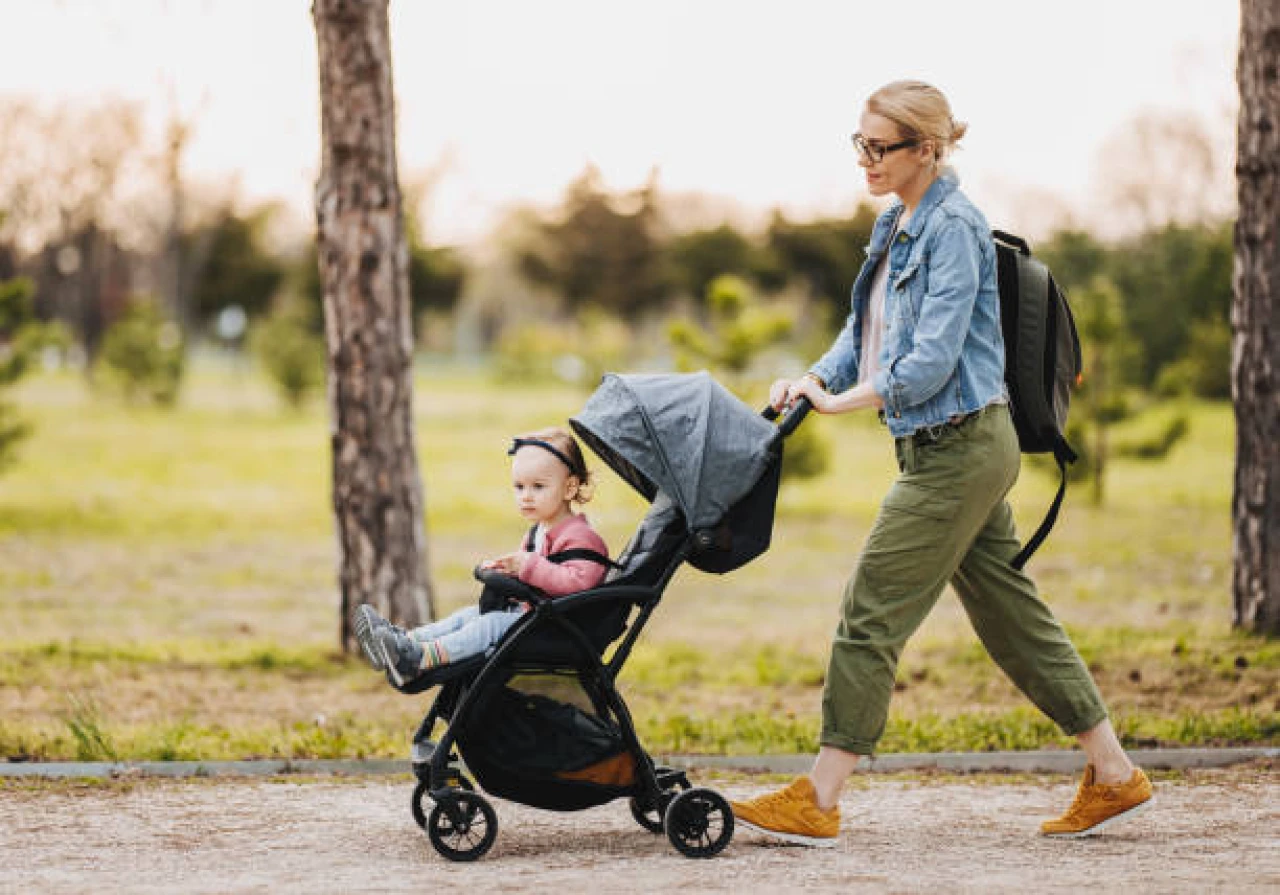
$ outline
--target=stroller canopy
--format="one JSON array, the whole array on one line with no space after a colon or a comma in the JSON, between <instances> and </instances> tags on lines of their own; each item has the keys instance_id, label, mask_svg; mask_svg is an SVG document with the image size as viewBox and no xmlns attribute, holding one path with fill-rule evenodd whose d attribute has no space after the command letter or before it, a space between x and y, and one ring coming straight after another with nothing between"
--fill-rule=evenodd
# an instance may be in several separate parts
<instances>
[{"instance_id":1,"label":"stroller canopy","mask_svg":"<svg viewBox=\"0 0 1280 895\"><path fill-rule=\"evenodd\" d=\"M581 411L569 421L575 432L603 461L650 502L659 491L669 495L682 512L690 532L718 525L730 508L750 491L770 465L777 434L776 428L704 372L690 374L607 374Z\"/></svg>"}]
</instances>

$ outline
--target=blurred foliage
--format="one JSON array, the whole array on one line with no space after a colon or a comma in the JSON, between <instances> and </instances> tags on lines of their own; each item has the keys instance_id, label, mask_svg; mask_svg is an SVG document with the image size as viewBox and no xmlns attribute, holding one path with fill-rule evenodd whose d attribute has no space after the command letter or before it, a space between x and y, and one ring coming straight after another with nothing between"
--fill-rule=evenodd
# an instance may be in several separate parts
<instances>
[{"instance_id":1,"label":"blurred foliage","mask_svg":"<svg viewBox=\"0 0 1280 895\"><path fill-rule=\"evenodd\" d=\"M766 233L766 245L787 277L802 279L815 295L835 309L835 318L842 323L849 313L850 290L865 259L877 213L873 206L863 203L848 218L820 218L801 223L790 221L780 213L775 213Z\"/></svg>"},{"instance_id":2,"label":"blurred foliage","mask_svg":"<svg viewBox=\"0 0 1280 895\"><path fill-rule=\"evenodd\" d=\"M592 165L569 186L559 208L547 217L538 216L528 237L516 252L521 273L533 283L556 291L570 312L592 304L624 319L634 320L644 311L660 310L672 293L672 284L658 230L657 190L653 182L636 191L612 197L604 188L598 170Z\"/></svg>"},{"instance_id":3,"label":"blurred foliage","mask_svg":"<svg viewBox=\"0 0 1280 895\"><path fill-rule=\"evenodd\" d=\"M176 403L185 370L184 342L180 327L174 322L163 318L150 300L135 299L123 316L108 329L104 337L99 363L102 382L120 392L127 401L144 401L167 407Z\"/></svg>"},{"instance_id":4,"label":"blurred foliage","mask_svg":"<svg viewBox=\"0 0 1280 895\"><path fill-rule=\"evenodd\" d=\"M0 282L0 390L13 386L27 371L36 346L33 339L32 283L25 279L14 279ZM18 443L30 433L30 426L18 418L15 408L8 402L0 400L0 471L13 462Z\"/></svg>"},{"instance_id":5,"label":"blurred foliage","mask_svg":"<svg viewBox=\"0 0 1280 895\"><path fill-rule=\"evenodd\" d=\"M766 291L781 288L786 282L786 273L776 255L767 247L760 247L745 235L728 224L722 224L714 228L696 230L674 235L665 248L677 282L689 295L701 299L708 295L708 289L714 279L725 274L733 274L753 281Z\"/></svg>"},{"instance_id":6,"label":"blurred foliage","mask_svg":"<svg viewBox=\"0 0 1280 895\"><path fill-rule=\"evenodd\" d=\"M250 334L251 349L283 400L292 409L300 409L312 393L323 384L325 373L325 348L322 338L310 328L307 308L299 302L287 302L278 307L270 316L254 325Z\"/></svg>"},{"instance_id":7,"label":"blurred foliage","mask_svg":"<svg viewBox=\"0 0 1280 895\"><path fill-rule=\"evenodd\" d=\"M1156 379L1155 390L1160 397L1193 396L1228 400L1231 396L1231 332L1228 320L1196 320L1191 324L1188 335L1188 346L1185 356L1164 366Z\"/></svg>"},{"instance_id":8,"label":"blurred foliage","mask_svg":"<svg viewBox=\"0 0 1280 895\"><path fill-rule=\"evenodd\" d=\"M625 369L632 342L630 331L624 323L600 309L587 306L573 320L559 323L533 320L505 327L494 346L494 376L502 383L533 385L554 381L559 381L591 389L597 385L604 373Z\"/></svg>"},{"instance_id":9,"label":"blurred foliage","mask_svg":"<svg viewBox=\"0 0 1280 895\"><path fill-rule=\"evenodd\" d=\"M425 312L453 311L466 281L467 269L461 254L453 247L428 245L423 237L420 225L412 214L407 214L405 221L406 238L409 251L409 284L411 308L415 320Z\"/></svg>"},{"instance_id":10,"label":"blurred foliage","mask_svg":"<svg viewBox=\"0 0 1280 895\"><path fill-rule=\"evenodd\" d=\"M791 333L794 321L791 313L765 304L747 282L732 274L722 274L709 283L706 293L706 320L675 319L668 326L668 336L675 350L678 370L688 371L705 367L727 376L731 387L742 388L753 361L766 349L781 342Z\"/></svg>"},{"instance_id":11,"label":"blurred foliage","mask_svg":"<svg viewBox=\"0 0 1280 895\"><path fill-rule=\"evenodd\" d=\"M265 233L275 209L265 206L242 216L227 208L206 228L188 235L186 241L192 244L204 242L206 254L193 294L194 311L199 318L208 321L225 308L239 305L251 319L267 312L272 298L285 278L287 268L285 263L266 247Z\"/></svg>"},{"instance_id":12,"label":"blurred foliage","mask_svg":"<svg viewBox=\"0 0 1280 895\"><path fill-rule=\"evenodd\" d=\"M1067 432L1068 440L1080 457L1069 469L1069 479L1090 481L1092 499L1096 506L1104 503L1106 475L1112 454L1150 460L1162 459L1188 431L1188 419L1176 420L1156 436L1143 442L1114 448L1107 434L1110 427L1135 415L1129 386L1139 353L1127 332L1124 299L1116 285L1103 274L1096 274L1086 287L1076 289L1070 298L1084 352L1084 369Z\"/></svg>"},{"instance_id":13,"label":"blurred foliage","mask_svg":"<svg viewBox=\"0 0 1280 895\"><path fill-rule=\"evenodd\" d=\"M1075 292L1086 287L1098 276L1106 276L1118 291L1123 305L1124 340L1134 347L1126 358L1122 376L1128 385L1169 395L1188 391L1200 397L1228 398L1230 391L1230 348L1229 319L1232 296L1232 222L1192 225L1169 224L1108 246L1082 230L1063 230L1035 248L1075 306Z\"/></svg>"},{"instance_id":14,"label":"blurred foliage","mask_svg":"<svg viewBox=\"0 0 1280 895\"><path fill-rule=\"evenodd\" d=\"M1165 424L1149 437L1130 442L1118 443L1115 450L1119 456L1145 460L1164 459L1175 445L1190 433L1190 416L1185 410L1179 410Z\"/></svg>"},{"instance_id":15,"label":"blurred foliage","mask_svg":"<svg viewBox=\"0 0 1280 895\"><path fill-rule=\"evenodd\" d=\"M675 351L677 366L680 370L708 369L745 400L751 401L758 384L751 375L753 365L766 350L781 343L790 336L795 322L791 311L765 303L748 282L732 274L721 274L707 286L705 320L677 319L668 324L668 337ZM822 474L829 466L830 446L820 435L818 426L800 426L788 439L783 457L783 480L811 478Z\"/></svg>"}]
</instances>

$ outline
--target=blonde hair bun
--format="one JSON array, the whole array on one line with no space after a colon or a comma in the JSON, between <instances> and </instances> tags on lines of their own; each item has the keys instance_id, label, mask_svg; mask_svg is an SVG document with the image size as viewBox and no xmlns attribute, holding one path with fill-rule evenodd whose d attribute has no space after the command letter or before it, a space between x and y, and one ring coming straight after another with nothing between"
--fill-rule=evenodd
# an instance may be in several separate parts
<instances>
[{"instance_id":1,"label":"blonde hair bun","mask_svg":"<svg viewBox=\"0 0 1280 895\"><path fill-rule=\"evenodd\" d=\"M871 94L866 103L867 110L892 121L908 136L934 141L935 147L935 160L941 163L968 131L968 124L955 119L948 101L941 90L925 82L913 80L902 80L888 83Z\"/></svg>"}]
</instances>

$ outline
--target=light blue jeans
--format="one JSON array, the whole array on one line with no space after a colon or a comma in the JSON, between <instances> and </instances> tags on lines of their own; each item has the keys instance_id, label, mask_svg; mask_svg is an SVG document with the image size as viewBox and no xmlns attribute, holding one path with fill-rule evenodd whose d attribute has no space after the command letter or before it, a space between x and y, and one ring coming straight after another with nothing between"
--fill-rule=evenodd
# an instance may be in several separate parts
<instances>
[{"instance_id":1,"label":"light blue jeans","mask_svg":"<svg viewBox=\"0 0 1280 895\"><path fill-rule=\"evenodd\" d=\"M408 635L418 642L438 641L451 664L484 653L499 640L526 610L518 606L482 614L475 605L460 609L443 619L411 630Z\"/></svg>"}]
</instances>

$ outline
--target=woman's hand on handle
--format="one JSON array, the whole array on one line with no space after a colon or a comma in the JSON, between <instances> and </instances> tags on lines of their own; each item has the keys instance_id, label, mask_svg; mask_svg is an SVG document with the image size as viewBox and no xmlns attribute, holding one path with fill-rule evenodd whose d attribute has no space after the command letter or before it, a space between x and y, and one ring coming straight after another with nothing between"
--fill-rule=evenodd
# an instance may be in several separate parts
<instances>
[{"instance_id":1,"label":"woman's hand on handle","mask_svg":"<svg viewBox=\"0 0 1280 895\"><path fill-rule=\"evenodd\" d=\"M840 412L832 408L834 397L813 378L806 376L790 384L787 396L787 403L790 404L802 397L807 398L818 413L827 413Z\"/></svg>"},{"instance_id":2,"label":"woman's hand on handle","mask_svg":"<svg viewBox=\"0 0 1280 895\"><path fill-rule=\"evenodd\" d=\"M816 388L818 394L828 394L811 374L796 380L781 379L775 380L770 389L770 404L775 410L780 411L792 407L800 397L807 395L803 386L807 384Z\"/></svg>"},{"instance_id":3,"label":"woman's hand on handle","mask_svg":"<svg viewBox=\"0 0 1280 895\"><path fill-rule=\"evenodd\" d=\"M776 411L781 411L790 405L793 399L790 393L792 385L792 381L785 379L778 379L773 382L770 388L769 401L770 406Z\"/></svg>"}]
</instances>

